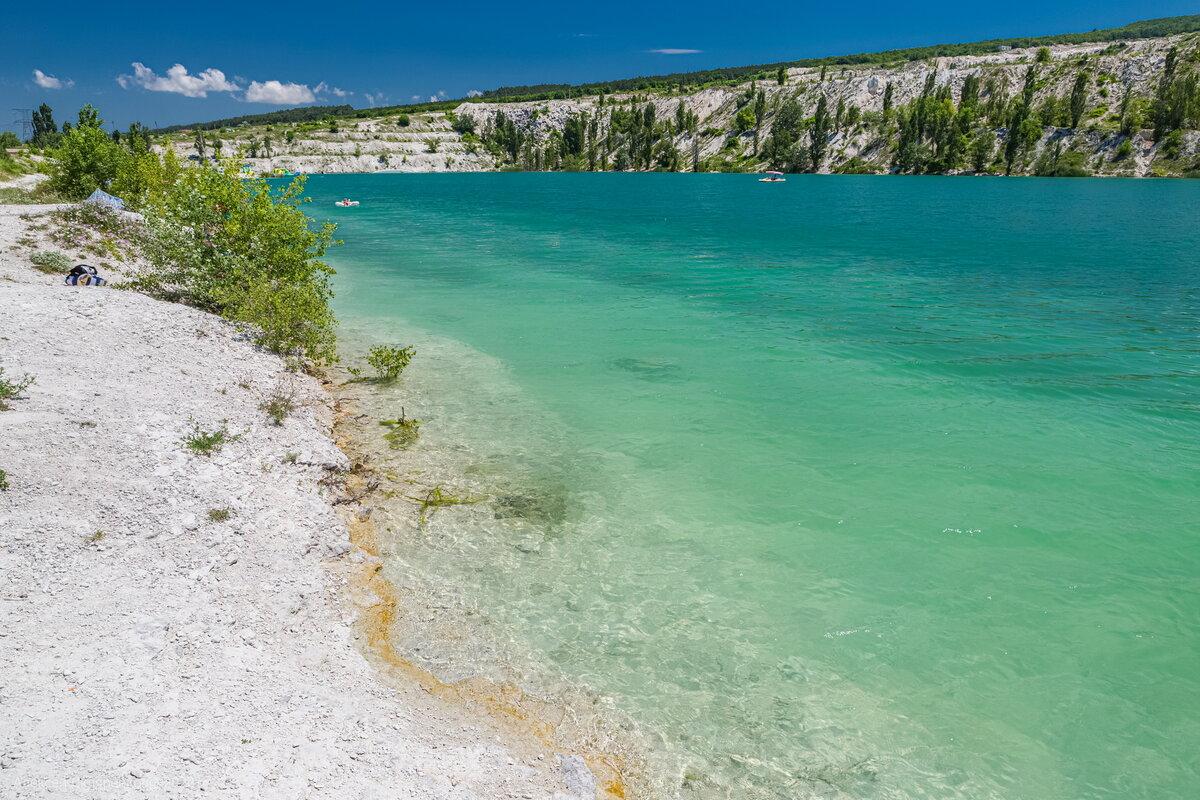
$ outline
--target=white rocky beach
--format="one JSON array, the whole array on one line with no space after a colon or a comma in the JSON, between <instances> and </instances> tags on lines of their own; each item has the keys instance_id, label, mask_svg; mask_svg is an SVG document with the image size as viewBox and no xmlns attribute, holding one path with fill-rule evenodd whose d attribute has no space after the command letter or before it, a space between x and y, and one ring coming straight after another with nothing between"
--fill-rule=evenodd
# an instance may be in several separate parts
<instances>
[{"instance_id":1,"label":"white rocky beach","mask_svg":"<svg viewBox=\"0 0 1200 800\"><path fill-rule=\"evenodd\" d=\"M368 659L364 621L381 600L359 576L373 573L372 556L351 544L348 522L361 516L341 487L348 462L331 437L335 403L317 379L288 371L282 359L259 350L219 317L111 287L71 287L30 267L29 252L43 244L37 225L44 206L0 206L0 366L9 380L31 375L35 381L0 414L0 463L9 487L0 494L0 797L16 800L148 798L592 798L596 781L578 757L557 753L527 731L456 705ZM277 426L261 406L279 395L295 407ZM184 443L198 433L219 433L225 438L207 455Z\"/></svg>"}]
</instances>

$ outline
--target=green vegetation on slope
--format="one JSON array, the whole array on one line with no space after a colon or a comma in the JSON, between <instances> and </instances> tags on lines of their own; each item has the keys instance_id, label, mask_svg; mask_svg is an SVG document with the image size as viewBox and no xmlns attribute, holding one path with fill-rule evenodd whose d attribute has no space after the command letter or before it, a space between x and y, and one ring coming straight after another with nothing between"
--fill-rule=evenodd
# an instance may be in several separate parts
<instances>
[{"instance_id":1,"label":"green vegetation on slope","mask_svg":"<svg viewBox=\"0 0 1200 800\"><path fill-rule=\"evenodd\" d=\"M542 84L496 88L465 102L510 102L543 100L637 91L691 89L709 85L729 85L756 79L780 79L788 68L828 66L879 65L896 64L929 58L977 55L995 52L1002 47L1018 48L1096 42L1115 42L1160 37L1200 31L1200 14L1138 21L1122 26L1088 32L988 40L961 44L944 44L847 55L807 58L783 62L629 78L582 84ZM412 113L449 110L465 100L448 100L434 102L355 109L347 105L300 108L162 128L157 131L165 133L197 128L209 130L246 124L257 125L318 120L330 117L378 118L404 112Z\"/></svg>"},{"instance_id":2,"label":"green vegetation on slope","mask_svg":"<svg viewBox=\"0 0 1200 800\"><path fill-rule=\"evenodd\" d=\"M353 107L347 104L331 106L307 106L259 114L245 115L209 121L163 127L155 130L156 133L169 133L192 129L211 130L236 127L243 125L258 125L305 122L333 117L343 117L352 115L355 111Z\"/></svg>"},{"instance_id":3,"label":"green vegetation on slope","mask_svg":"<svg viewBox=\"0 0 1200 800\"><path fill-rule=\"evenodd\" d=\"M169 149L161 156L148 148L149 137L136 128L124 136L105 134L97 110L88 105L79 111L78 123L62 134L57 146L51 150L50 188L66 200L81 200L98 188L114 193L145 216L136 242L150 267L135 279L134 286L151 294L211 311L247 327L260 345L276 353L301 356L317 362L334 360L334 319L329 306L331 269L320 260L333 241L333 224L314 228L301 210L304 181L301 177L282 190L272 188L263 180L242 180L233 161L184 168ZM88 205L94 225L125 226L130 224L98 206Z\"/></svg>"}]
</instances>

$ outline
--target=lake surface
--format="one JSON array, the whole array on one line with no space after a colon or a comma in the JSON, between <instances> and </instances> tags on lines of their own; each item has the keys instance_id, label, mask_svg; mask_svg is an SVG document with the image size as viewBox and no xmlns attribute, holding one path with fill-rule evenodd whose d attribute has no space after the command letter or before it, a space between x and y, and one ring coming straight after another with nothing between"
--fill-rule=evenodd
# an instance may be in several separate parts
<instances>
[{"instance_id":1,"label":"lake surface","mask_svg":"<svg viewBox=\"0 0 1200 800\"><path fill-rule=\"evenodd\" d=\"M395 455L396 491L388 572L414 601L400 646L445 675L510 674L546 692L578 685L603 697L604 712L633 722L669 790L686 797L1182 799L1200 782L1200 182L803 176L775 186L732 175L465 174L312 177L315 214L340 223L336 306L351 350L373 341L414 343L418 355L399 388L371 395L371 413L395 417L398 403L424 421L417 446ZM436 483L472 502L437 510L422 528L403 523L405 498ZM331 206L342 195L362 201L354 210Z\"/></svg>"}]
</instances>

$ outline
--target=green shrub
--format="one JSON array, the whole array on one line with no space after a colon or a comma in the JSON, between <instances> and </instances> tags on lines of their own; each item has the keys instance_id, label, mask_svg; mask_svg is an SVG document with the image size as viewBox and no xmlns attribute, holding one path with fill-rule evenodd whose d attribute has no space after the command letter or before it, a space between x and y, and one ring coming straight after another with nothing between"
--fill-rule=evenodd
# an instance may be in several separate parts
<instances>
[{"instance_id":1,"label":"green shrub","mask_svg":"<svg viewBox=\"0 0 1200 800\"><path fill-rule=\"evenodd\" d=\"M1121 161L1131 156L1133 148L1130 139L1126 138L1120 144L1117 148L1115 153L1114 160Z\"/></svg>"},{"instance_id":2,"label":"green shrub","mask_svg":"<svg viewBox=\"0 0 1200 800\"><path fill-rule=\"evenodd\" d=\"M47 186L49 190L69 200L81 200L100 188L125 200L132 209L140 207L149 195L159 191L172 180L181 167L170 149L163 158L141 148L133 150L115 141L100 128L82 124L64 133L58 146L52 153Z\"/></svg>"},{"instance_id":3,"label":"green shrub","mask_svg":"<svg viewBox=\"0 0 1200 800\"><path fill-rule=\"evenodd\" d=\"M185 448L196 455L208 457L220 451L224 445L239 440L241 435L230 434L224 422L218 430L208 431L203 430L197 423L193 423L191 433L185 437L182 443Z\"/></svg>"},{"instance_id":4,"label":"green shrub","mask_svg":"<svg viewBox=\"0 0 1200 800\"><path fill-rule=\"evenodd\" d=\"M380 345L371 348L367 358L367 363L375 370L378 380L387 382L394 381L408 365L415 354L415 350L410 346L400 347Z\"/></svg>"},{"instance_id":5,"label":"green shrub","mask_svg":"<svg viewBox=\"0 0 1200 800\"><path fill-rule=\"evenodd\" d=\"M396 120L396 124L400 127L407 127L411 124L411 120L408 114L400 114Z\"/></svg>"},{"instance_id":6,"label":"green shrub","mask_svg":"<svg viewBox=\"0 0 1200 800\"><path fill-rule=\"evenodd\" d=\"M290 393L285 394L281 391L277 391L259 406L265 412L275 426L281 426L286 418L295 410L294 396Z\"/></svg>"},{"instance_id":7,"label":"green shrub","mask_svg":"<svg viewBox=\"0 0 1200 800\"><path fill-rule=\"evenodd\" d=\"M0 411L10 409L8 401L19 398L25 390L35 383L35 378L27 374L19 378L10 379L5 377L5 369L0 366Z\"/></svg>"},{"instance_id":8,"label":"green shrub","mask_svg":"<svg viewBox=\"0 0 1200 800\"><path fill-rule=\"evenodd\" d=\"M165 299L183 302L220 314L249 328L257 344L281 355L299 355L319 363L334 359L334 317L329 307L331 268L320 260L333 241L333 224L312 229L302 211L304 179L299 177L275 195L265 180L240 180L234 163L221 168L203 167L183 170L172 184L145 209L150 236L145 253L151 267L134 282L135 287Z\"/></svg>"},{"instance_id":9,"label":"green shrub","mask_svg":"<svg viewBox=\"0 0 1200 800\"><path fill-rule=\"evenodd\" d=\"M1051 52L1049 48L1044 46L1038 48L1036 52L1036 63L1048 63L1051 59Z\"/></svg>"},{"instance_id":10,"label":"green shrub","mask_svg":"<svg viewBox=\"0 0 1200 800\"><path fill-rule=\"evenodd\" d=\"M57 252L40 251L30 255L30 261L36 270L49 274L62 274L71 269L72 263L65 255Z\"/></svg>"},{"instance_id":11,"label":"green shrub","mask_svg":"<svg viewBox=\"0 0 1200 800\"><path fill-rule=\"evenodd\" d=\"M211 508L207 513L207 517L211 522L221 523L225 522L232 518L233 512L230 508L226 507Z\"/></svg>"},{"instance_id":12,"label":"green shrub","mask_svg":"<svg viewBox=\"0 0 1200 800\"><path fill-rule=\"evenodd\" d=\"M9 491L10 485L6 471L4 469L0 469L0 491Z\"/></svg>"},{"instance_id":13,"label":"green shrub","mask_svg":"<svg viewBox=\"0 0 1200 800\"><path fill-rule=\"evenodd\" d=\"M745 132L755 127L756 121L753 110L748 104L740 109L736 115L734 122L735 129L739 132Z\"/></svg>"},{"instance_id":14,"label":"green shrub","mask_svg":"<svg viewBox=\"0 0 1200 800\"><path fill-rule=\"evenodd\" d=\"M1173 130L1163 138L1159 146L1159 153L1160 157L1172 160L1179 158L1183 144L1183 134L1182 130Z\"/></svg>"},{"instance_id":15,"label":"green shrub","mask_svg":"<svg viewBox=\"0 0 1200 800\"><path fill-rule=\"evenodd\" d=\"M472 134L476 133L476 123L473 117L466 115L461 115L454 118L452 122L452 129L461 135Z\"/></svg>"}]
</instances>

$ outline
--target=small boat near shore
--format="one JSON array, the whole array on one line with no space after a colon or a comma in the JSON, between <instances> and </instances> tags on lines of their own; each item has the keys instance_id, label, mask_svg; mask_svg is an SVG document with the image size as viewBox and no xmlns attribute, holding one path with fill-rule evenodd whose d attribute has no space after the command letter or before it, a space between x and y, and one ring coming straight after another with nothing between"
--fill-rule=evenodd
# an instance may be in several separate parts
<instances>
[{"instance_id":1,"label":"small boat near shore","mask_svg":"<svg viewBox=\"0 0 1200 800\"><path fill-rule=\"evenodd\" d=\"M335 206L342 207L355 207L360 205L360 202L356 200L351 200L347 198L342 198L344 199L334 202Z\"/></svg>"},{"instance_id":2,"label":"small boat near shore","mask_svg":"<svg viewBox=\"0 0 1200 800\"><path fill-rule=\"evenodd\" d=\"M767 171L763 177L759 179L759 182L771 183L786 182L783 172L773 171Z\"/></svg>"}]
</instances>

